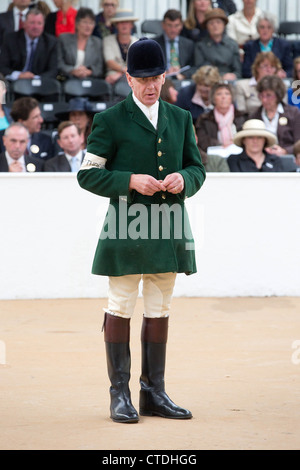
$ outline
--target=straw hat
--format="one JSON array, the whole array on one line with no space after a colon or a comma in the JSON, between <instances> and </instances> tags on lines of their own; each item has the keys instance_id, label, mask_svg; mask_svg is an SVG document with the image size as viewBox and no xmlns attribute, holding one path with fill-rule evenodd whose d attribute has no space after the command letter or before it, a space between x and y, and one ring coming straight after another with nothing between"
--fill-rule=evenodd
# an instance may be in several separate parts
<instances>
[{"instance_id":1,"label":"straw hat","mask_svg":"<svg viewBox=\"0 0 300 470\"><path fill-rule=\"evenodd\" d=\"M271 132L266 129L264 122L258 119L253 119L246 121L243 125L242 130L236 133L233 139L234 144L241 147L243 146L242 141L245 137L264 137L266 140L266 147L270 147L277 144L277 137Z\"/></svg>"},{"instance_id":2,"label":"straw hat","mask_svg":"<svg viewBox=\"0 0 300 470\"><path fill-rule=\"evenodd\" d=\"M133 22L138 21L138 18L133 15L133 11L132 10L124 9L118 9L116 12L115 16L111 19L111 22L114 23L120 22L131 21Z\"/></svg>"},{"instance_id":3,"label":"straw hat","mask_svg":"<svg viewBox=\"0 0 300 470\"><path fill-rule=\"evenodd\" d=\"M228 23L228 19L223 9L219 8L213 8L213 9L206 12L203 24L205 28L206 26L208 21L214 19L220 19L224 21L225 25Z\"/></svg>"}]
</instances>

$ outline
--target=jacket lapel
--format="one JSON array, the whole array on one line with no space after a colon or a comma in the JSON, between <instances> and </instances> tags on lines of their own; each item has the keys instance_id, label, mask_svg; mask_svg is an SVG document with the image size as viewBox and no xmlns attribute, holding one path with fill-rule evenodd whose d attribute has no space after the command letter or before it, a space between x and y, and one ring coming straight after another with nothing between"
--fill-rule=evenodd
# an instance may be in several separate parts
<instances>
[{"instance_id":1,"label":"jacket lapel","mask_svg":"<svg viewBox=\"0 0 300 470\"><path fill-rule=\"evenodd\" d=\"M159 102L159 107L158 126L158 130L161 136L167 126L168 120L166 107L164 102L160 97Z\"/></svg>"},{"instance_id":2,"label":"jacket lapel","mask_svg":"<svg viewBox=\"0 0 300 470\"><path fill-rule=\"evenodd\" d=\"M139 125L152 132L156 134L156 130L150 122L149 120L140 109L134 102L132 96L132 91L127 97L125 100L125 105L127 109L127 110L131 116L131 119L137 123Z\"/></svg>"}]
</instances>

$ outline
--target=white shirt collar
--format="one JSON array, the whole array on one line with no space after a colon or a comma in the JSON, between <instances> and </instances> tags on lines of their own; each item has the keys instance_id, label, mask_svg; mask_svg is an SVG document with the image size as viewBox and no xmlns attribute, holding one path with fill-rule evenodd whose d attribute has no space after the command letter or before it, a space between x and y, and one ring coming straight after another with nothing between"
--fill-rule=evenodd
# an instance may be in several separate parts
<instances>
[{"instance_id":1,"label":"white shirt collar","mask_svg":"<svg viewBox=\"0 0 300 470\"><path fill-rule=\"evenodd\" d=\"M133 99L136 104L141 110L145 115L154 127L155 129L157 128L158 116L159 105L159 101L157 101L151 106L147 106L140 102L133 93Z\"/></svg>"}]
</instances>

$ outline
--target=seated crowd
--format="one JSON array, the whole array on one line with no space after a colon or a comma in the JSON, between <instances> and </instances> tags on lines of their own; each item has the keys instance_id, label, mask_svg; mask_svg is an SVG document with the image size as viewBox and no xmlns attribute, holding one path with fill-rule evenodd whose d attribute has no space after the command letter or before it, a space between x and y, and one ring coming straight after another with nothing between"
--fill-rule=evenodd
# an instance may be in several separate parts
<instances>
[{"instance_id":1,"label":"seated crowd","mask_svg":"<svg viewBox=\"0 0 300 470\"><path fill-rule=\"evenodd\" d=\"M166 61L166 81L160 98L191 112L196 140L207 172L300 171L300 101L299 97L300 61L291 42L276 36L277 19L268 12L263 12L256 4L256 0L243 0L243 9L238 12L233 1L190 0L186 20L177 9L168 9L161 20L161 34L151 36L161 45ZM93 106L92 100L85 97L64 97L67 109L56 113L55 129L46 130L39 100L31 96L13 96L12 102L4 104L8 88L19 81L50 78L58 82L61 87L71 79L80 80L101 79L115 91L120 83L126 87L126 59L129 46L139 38L136 25L138 19L132 11L119 8L119 0L100 0L100 14L87 7L76 9L73 0L53 0L58 10L52 13L46 1L12 0L9 10L0 15L0 171L18 172L25 171L77 172L83 159L94 113L101 111ZM115 93L113 102L124 99Z\"/></svg>"}]
</instances>

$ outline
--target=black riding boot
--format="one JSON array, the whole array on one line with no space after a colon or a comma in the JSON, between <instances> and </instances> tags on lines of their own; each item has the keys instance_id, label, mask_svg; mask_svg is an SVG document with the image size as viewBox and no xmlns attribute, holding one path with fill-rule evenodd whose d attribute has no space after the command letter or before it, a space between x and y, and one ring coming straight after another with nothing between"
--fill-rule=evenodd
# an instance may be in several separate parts
<instances>
[{"instance_id":1,"label":"black riding boot","mask_svg":"<svg viewBox=\"0 0 300 470\"><path fill-rule=\"evenodd\" d=\"M140 379L141 390L140 391L140 415L147 416L152 416L157 415L165 418L180 419L187 419L192 418L192 413L188 410L182 408L176 405L168 396L165 391L165 385L164 380L165 368L166 348L168 329L168 317L158 318L148 318L144 317L143 321L141 337L142 347L142 373Z\"/></svg>"},{"instance_id":2,"label":"black riding boot","mask_svg":"<svg viewBox=\"0 0 300 470\"><path fill-rule=\"evenodd\" d=\"M110 392L111 400L110 410L111 414L111 419L116 422L125 423L133 423L139 420L138 414L131 402L131 396L129 388L130 372L131 361L129 344L130 330L130 319L127 319L105 313L104 328L104 336L106 348L108 375L111 382Z\"/></svg>"}]
</instances>

